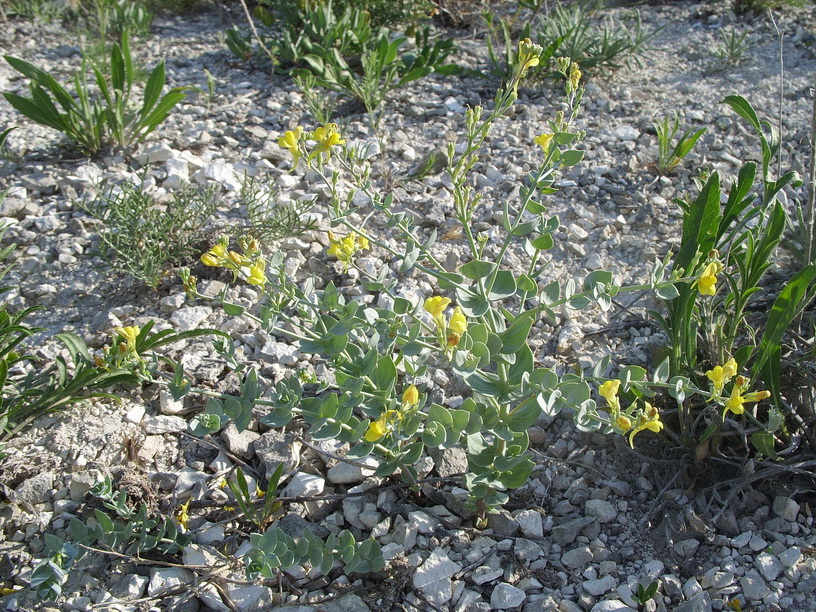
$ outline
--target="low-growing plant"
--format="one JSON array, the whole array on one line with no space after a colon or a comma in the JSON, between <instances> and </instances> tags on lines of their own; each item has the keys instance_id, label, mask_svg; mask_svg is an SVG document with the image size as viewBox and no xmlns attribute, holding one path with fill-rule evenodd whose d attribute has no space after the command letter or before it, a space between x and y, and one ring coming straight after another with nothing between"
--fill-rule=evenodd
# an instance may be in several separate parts
<instances>
[{"instance_id":1,"label":"low-growing plant","mask_svg":"<svg viewBox=\"0 0 816 612\"><path fill-rule=\"evenodd\" d=\"M296 26L302 26L306 25L304 17L327 6L332 6L334 11L341 14L350 8L366 14L374 27L393 28L403 26L412 27L420 21L431 16L436 6L429 0L271 0L265 0L260 5L280 19L290 21Z\"/></svg>"},{"instance_id":2,"label":"low-growing plant","mask_svg":"<svg viewBox=\"0 0 816 612\"><path fill-rule=\"evenodd\" d=\"M716 55L722 64L731 65L736 65L743 61L745 54L751 46L750 42L746 42L748 32L746 31L740 33L734 29L722 29L720 33L721 42L716 49Z\"/></svg>"},{"instance_id":3,"label":"low-growing plant","mask_svg":"<svg viewBox=\"0 0 816 612\"><path fill-rule=\"evenodd\" d=\"M623 22L610 17L599 23L594 20L592 14L579 3L566 6L557 2L550 14L541 16L533 28L533 38L546 49L556 40L560 41L554 52L559 55L569 56L585 70L609 71L633 64L639 65L650 49L651 43L663 27L650 30L643 26L639 14L635 13L634 24L630 27Z\"/></svg>"},{"instance_id":4,"label":"low-growing plant","mask_svg":"<svg viewBox=\"0 0 816 612\"><path fill-rule=\"evenodd\" d=\"M12 17L40 21L46 23L61 20L66 14L66 8L65 3L59 0L12 0L0 4L0 15L4 21Z\"/></svg>"},{"instance_id":5,"label":"low-growing plant","mask_svg":"<svg viewBox=\"0 0 816 612\"><path fill-rule=\"evenodd\" d=\"M628 28L623 22L609 18L600 23L595 21L591 12L580 3L567 6L557 3L549 14L539 15L545 3L528 3L534 15L524 20L520 28L516 27L519 15L496 18L492 11L483 11L482 20L487 28L487 43L491 74L501 79L508 79L512 74L517 46L515 41L532 37L544 48L539 64L530 71L530 78L535 79L555 76L559 74L553 59L558 56L569 56L585 70L610 71L632 63L639 64L650 48L651 42L661 29L649 30L643 27L638 14L633 29Z\"/></svg>"},{"instance_id":6,"label":"low-growing plant","mask_svg":"<svg viewBox=\"0 0 816 612\"><path fill-rule=\"evenodd\" d=\"M317 123L322 125L327 123L331 123L340 94L336 92L324 90L318 87L318 80L316 76L310 72L304 72L294 77L294 81L302 95L310 112Z\"/></svg>"},{"instance_id":7,"label":"low-growing plant","mask_svg":"<svg viewBox=\"0 0 816 612\"><path fill-rule=\"evenodd\" d=\"M260 180L248 177L241 185L240 199L246 208L249 223L239 229L263 243L288 237L299 236L316 228L316 222L313 216L309 214L316 202L316 197L306 197L297 201L283 201L279 190L271 187Z\"/></svg>"},{"instance_id":8,"label":"low-growing plant","mask_svg":"<svg viewBox=\"0 0 816 612\"><path fill-rule=\"evenodd\" d=\"M502 81L511 78L518 59L518 40L530 39L531 22L526 20L518 35L514 35L513 20L507 17L499 17L497 21L492 11L483 11L482 20L487 28L486 43L491 67L490 74ZM550 42L540 55L538 65L530 69L527 79L533 79L549 71L550 63L563 39L557 38Z\"/></svg>"},{"instance_id":9,"label":"low-growing plant","mask_svg":"<svg viewBox=\"0 0 816 612\"><path fill-rule=\"evenodd\" d=\"M359 56L370 38L380 30L372 27L370 15L359 6L348 6L341 12L330 0L326 2L305 3L299 9L284 11L281 17L259 5L252 14L259 23L250 22L251 32L246 34L235 26L226 32L226 45L237 57L247 60L264 55L268 56L277 70L285 72L303 63L304 57L314 51L315 47L323 49L334 49L343 57Z\"/></svg>"},{"instance_id":10,"label":"low-growing plant","mask_svg":"<svg viewBox=\"0 0 816 612\"><path fill-rule=\"evenodd\" d=\"M653 599L657 591L659 584L657 581L652 581L649 585L645 587L640 583L638 583L636 591L632 594L632 598L638 603L641 609L645 609L647 602Z\"/></svg>"},{"instance_id":11,"label":"low-growing plant","mask_svg":"<svg viewBox=\"0 0 816 612\"><path fill-rule=\"evenodd\" d=\"M677 444L693 450L698 461L723 450L725 441L735 430L745 450L750 442L758 456L776 457L775 446L785 432L780 387L780 346L786 329L813 296L816 268L808 267L790 279L771 308L762 331L749 324L747 317L748 305L761 289L761 280L769 267L785 226L786 212L777 196L784 187L801 184L794 171L773 179L770 162L779 150L779 134L768 121L760 121L750 104L741 96L728 96L723 100L758 133L763 157L759 177L757 163L744 164L726 197L721 188L718 172L711 173L694 201L678 201L684 211L680 251L655 267L652 281L663 278L671 262L671 278L681 280L657 292L665 302L667 315L653 313L669 336L669 356L654 372L651 382L666 389L677 403L678 434L667 430L666 436ZM653 396L643 370L635 377L617 380L636 398ZM746 406L770 397L775 401L771 407L749 411ZM748 390L761 382L765 388L757 391ZM720 279L725 283L725 291L718 290ZM755 189L755 179L759 178L759 189ZM704 402L691 400L691 394Z\"/></svg>"},{"instance_id":12,"label":"low-growing plant","mask_svg":"<svg viewBox=\"0 0 816 612\"><path fill-rule=\"evenodd\" d=\"M19 58L4 56L7 62L29 80L30 98L4 91L3 96L16 110L31 120L61 132L85 154L94 154L107 147L114 146L129 148L137 146L166 119L173 107L185 98L185 88L177 87L163 94L165 83L165 69L163 60L153 68L142 93L136 94L136 76L126 33L120 43L113 46L105 71L94 65L92 69L96 91L88 83L84 59L82 69L73 77L74 93L70 92L56 81L50 74ZM140 97L141 103L135 100Z\"/></svg>"},{"instance_id":13,"label":"low-growing plant","mask_svg":"<svg viewBox=\"0 0 816 612\"><path fill-rule=\"evenodd\" d=\"M453 50L453 39L436 40L433 44L429 39L429 28L417 32L415 39L415 51L400 54L400 49L407 39L402 37L392 39L387 33L382 33L362 52L360 73L356 72L338 50L314 46L312 52L303 58L309 66L309 70L316 78L316 84L328 89L340 92L362 102L375 129L379 126L383 104L388 95L409 82L423 78L431 73L452 74L460 70L457 66L444 63ZM305 69L300 69L296 74L304 74Z\"/></svg>"},{"instance_id":14,"label":"low-growing plant","mask_svg":"<svg viewBox=\"0 0 816 612\"><path fill-rule=\"evenodd\" d=\"M396 205L392 195L379 195L368 178L367 162L357 159L331 124L307 133L301 128L286 133L279 143L292 153L294 168L302 164L322 177L332 194L329 209L332 227L327 254L337 259L341 274L354 267L364 288L387 296L390 306L374 307L351 299L331 281L320 289L313 278L300 285L286 274L280 252L266 259L257 242L240 241L240 252L231 250L226 238L201 258L206 265L226 268L263 292L267 301L257 316L217 295L227 313L252 317L265 331L293 339L304 353L318 355L332 371L334 382L321 382L316 392L306 390L297 376L289 376L263 394L253 368L245 371L241 395L232 398L210 393L220 399L195 420L196 428L208 423L216 432L228 417L242 430L252 420L254 407L265 410L260 422L269 427L283 427L295 417L307 421L311 439L337 438L351 445L350 459L374 455L381 461L374 475L399 474L409 484L418 478L415 465L428 447L451 447L461 443L468 451L470 471L465 478L472 508L483 521L487 511L508 501L507 490L523 485L533 465L527 453L527 430L543 411L553 414L569 405L581 427L596 409L588 383L577 376L559 377L552 369L536 368L527 340L534 321L566 303L579 309L593 302L610 307L610 273L589 274L580 292L574 284L539 286L536 280L545 266L542 253L552 246L558 220L547 217L538 197L551 193L558 168L579 163L583 153L571 147L583 136L572 129L582 94L578 67L565 58L558 63L566 81L566 109L549 121L549 130L536 139L542 158L517 202L503 204L504 241L488 249L486 237L473 235L472 222L480 201L468 180L492 124L503 117L516 98L520 80L537 62L542 49L525 40L520 46L514 75L497 96L489 114L478 107L467 111L464 149L448 146L448 170L453 186L455 212L473 257L455 273L447 271L430 253L436 235L423 236L413 217ZM472 389L461 406L451 409L430 401L429 394L413 383L431 363L446 364ZM353 220L352 197L339 193L339 170L349 175L355 188L363 191L396 234L396 248ZM402 276L414 270L437 283L439 293L418 303L396 295ZM393 260L395 275L387 264L372 275L355 266L356 255L375 246ZM523 270L503 266L506 253L520 241L531 259ZM191 294L197 296L192 277L184 278ZM335 168L329 176L326 164L335 159ZM455 298L457 308L447 314Z\"/></svg>"},{"instance_id":15,"label":"low-growing plant","mask_svg":"<svg viewBox=\"0 0 816 612\"><path fill-rule=\"evenodd\" d=\"M676 139L680 124L678 115L675 111L671 117L667 116L653 123L658 143L658 159L656 163L656 169L662 176L671 173L691 151L698 140L705 133L706 127L698 130L689 129Z\"/></svg>"},{"instance_id":16,"label":"low-growing plant","mask_svg":"<svg viewBox=\"0 0 816 612\"><path fill-rule=\"evenodd\" d=\"M127 0L93 0L82 4L80 9L87 27L98 34L99 38L112 41L120 41L125 33L141 37L148 35L154 17L146 4L139 1Z\"/></svg>"},{"instance_id":17,"label":"low-growing plant","mask_svg":"<svg viewBox=\"0 0 816 612\"><path fill-rule=\"evenodd\" d=\"M216 186L200 189L190 186L173 191L166 201L159 202L139 185L128 182L110 187L98 197L87 197L77 203L78 207L103 223L98 235L100 242L100 253L108 267L119 273L128 274L154 288L158 286L173 264L177 265L192 254L196 245L205 238L204 227L222 202Z\"/></svg>"},{"instance_id":18,"label":"low-growing plant","mask_svg":"<svg viewBox=\"0 0 816 612\"><path fill-rule=\"evenodd\" d=\"M106 390L119 385L131 385L155 378L159 365L159 358L154 351L164 345L181 340L219 332L212 330L198 330L177 334L168 329L152 334L152 322L142 328L122 327L114 329L114 344L101 354L92 354L83 340L75 334L65 332L55 335L63 350L50 363L26 352L26 345L34 335L42 331L27 324L26 319L42 306L31 306L15 313L4 302L0 307L0 424L0 443L7 442L26 428L36 419L47 414L62 411L75 403L94 398L103 398L121 402L120 396ZM15 247L12 243L0 252L0 262L7 257ZM6 293L11 287L2 287L0 293ZM0 274L1 279L8 271L7 266Z\"/></svg>"},{"instance_id":19,"label":"low-growing plant","mask_svg":"<svg viewBox=\"0 0 816 612\"><path fill-rule=\"evenodd\" d=\"M83 341L77 336L68 332L56 335L68 356L57 355L53 363L48 363L26 352L27 346L33 336L43 330L32 326L26 321L41 306L30 306L14 312L4 300L0 306L0 443L7 442L30 424L37 417L60 410L85 399L97 397L118 398L102 390L119 383L134 382L133 372L121 367L100 369ZM4 262L17 247L11 243L0 251L0 263ZM0 268L0 281L11 270L7 264ZM8 293L13 287L0 287L0 294ZM0 239L6 234L3 229Z\"/></svg>"}]
</instances>

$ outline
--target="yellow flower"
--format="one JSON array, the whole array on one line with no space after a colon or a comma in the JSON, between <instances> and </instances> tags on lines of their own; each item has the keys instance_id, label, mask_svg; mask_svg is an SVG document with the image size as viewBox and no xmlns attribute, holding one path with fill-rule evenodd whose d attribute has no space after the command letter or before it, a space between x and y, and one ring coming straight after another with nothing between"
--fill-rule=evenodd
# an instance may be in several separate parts
<instances>
[{"instance_id":1,"label":"yellow flower","mask_svg":"<svg viewBox=\"0 0 816 612\"><path fill-rule=\"evenodd\" d=\"M225 245L219 242L219 243L213 246L208 252L203 254L200 259L205 265L212 267L218 267L222 266L227 258L227 250Z\"/></svg>"},{"instance_id":2,"label":"yellow flower","mask_svg":"<svg viewBox=\"0 0 816 612\"><path fill-rule=\"evenodd\" d=\"M259 258L252 266L249 270L247 281L250 285L258 286L266 284L268 279L265 274L266 263L263 258Z\"/></svg>"},{"instance_id":3,"label":"yellow flower","mask_svg":"<svg viewBox=\"0 0 816 612\"><path fill-rule=\"evenodd\" d=\"M415 385L412 384L405 390L402 397L402 401L403 405L408 406L413 406L417 404L419 400L419 395L418 390Z\"/></svg>"},{"instance_id":4,"label":"yellow flower","mask_svg":"<svg viewBox=\"0 0 816 612\"><path fill-rule=\"evenodd\" d=\"M725 409L723 413L723 420L729 411L735 414L740 415L744 413L744 408L743 404L751 402L757 402L770 397L770 393L766 390L742 394L748 387L750 380L742 376L738 376L732 389L731 395L725 403Z\"/></svg>"},{"instance_id":5,"label":"yellow flower","mask_svg":"<svg viewBox=\"0 0 816 612\"><path fill-rule=\"evenodd\" d=\"M440 330L445 327L444 310L451 304L451 299L439 296L435 296L426 299L424 303L424 308L433 318L437 326Z\"/></svg>"},{"instance_id":6,"label":"yellow flower","mask_svg":"<svg viewBox=\"0 0 816 612\"><path fill-rule=\"evenodd\" d=\"M449 326L450 331L462 335L467 329L467 320L460 307L456 306L450 319Z\"/></svg>"},{"instance_id":7,"label":"yellow flower","mask_svg":"<svg viewBox=\"0 0 816 612\"><path fill-rule=\"evenodd\" d=\"M554 136L552 133L543 133L534 139L534 143L540 145L545 154L549 152L549 148Z\"/></svg>"},{"instance_id":8,"label":"yellow flower","mask_svg":"<svg viewBox=\"0 0 816 612\"><path fill-rule=\"evenodd\" d=\"M610 407L615 413L620 410L620 404L619 399L617 396L621 383L618 379L605 381L599 388L599 394L606 399L607 402Z\"/></svg>"},{"instance_id":9,"label":"yellow flower","mask_svg":"<svg viewBox=\"0 0 816 612\"><path fill-rule=\"evenodd\" d=\"M528 69L539 65L540 61L539 57L543 49L541 46L533 43L530 38L527 38L519 41L518 56L518 60L520 68L520 75L522 78Z\"/></svg>"},{"instance_id":10,"label":"yellow flower","mask_svg":"<svg viewBox=\"0 0 816 612\"><path fill-rule=\"evenodd\" d=\"M722 366L716 366L712 369L706 372L707 378L713 382L713 393L716 397L720 395L726 383L730 381L737 373L737 364L733 358L731 358Z\"/></svg>"},{"instance_id":11,"label":"yellow flower","mask_svg":"<svg viewBox=\"0 0 816 612\"><path fill-rule=\"evenodd\" d=\"M239 267L247 265L250 263L250 260L242 255L234 251L229 251L227 258L234 264Z\"/></svg>"},{"instance_id":12,"label":"yellow flower","mask_svg":"<svg viewBox=\"0 0 816 612\"><path fill-rule=\"evenodd\" d=\"M188 499L185 503L180 505L179 509L176 515L177 521L180 527L186 530L189 519L188 509L189 509L190 500Z\"/></svg>"},{"instance_id":13,"label":"yellow flower","mask_svg":"<svg viewBox=\"0 0 816 612\"><path fill-rule=\"evenodd\" d=\"M136 350L136 339L140 333L140 328L136 326L129 326L125 327L117 327L113 330L125 340L127 350L132 350L135 354Z\"/></svg>"},{"instance_id":14,"label":"yellow flower","mask_svg":"<svg viewBox=\"0 0 816 612\"><path fill-rule=\"evenodd\" d=\"M705 268L703 272L697 281L699 293L705 295L714 296L716 293L717 274L722 270L722 265L718 262L710 262Z\"/></svg>"},{"instance_id":15,"label":"yellow flower","mask_svg":"<svg viewBox=\"0 0 816 612\"><path fill-rule=\"evenodd\" d=\"M340 136L338 132L338 127L336 123L330 123L317 128L312 133L310 138L317 142L310 155L311 159L323 153L324 159L328 159L332 147L347 143Z\"/></svg>"},{"instance_id":16,"label":"yellow flower","mask_svg":"<svg viewBox=\"0 0 816 612\"><path fill-rule=\"evenodd\" d=\"M569 80L569 87L570 91L574 91L578 89L582 75L580 70L578 64L573 62L570 67Z\"/></svg>"},{"instance_id":17,"label":"yellow flower","mask_svg":"<svg viewBox=\"0 0 816 612\"><path fill-rule=\"evenodd\" d=\"M294 159L294 164L293 168L296 168L299 162L300 157L299 144L301 136L303 132L303 128L299 126L293 131L287 131L278 141L279 146L288 150L292 155Z\"/></svg>"},{"instance_id":18,"label":"yellow flower","mask_svg":"<svg viewBox=\"0 0 816 612\"><path fill-rule=\"evenodd\" d=\"M327 254L335 257L343 263L344 271L348 269L353 257L358 250L365 250L370 248L368 239L353 232L342 239L337 237L329 230L328 235L330 241L330 245L327 250Z\"/></svg>"},{"instance_id":19,"label":"yellow flower","mask_svg":"<svg viewBox=\"0 0 816 612\"><path fill-rule=\"evenodd\" d=\"M365 434L364 439L369 442L375 442L385 436L387 432L387 426L386 422L387 418L387 413L385 413L376 420L371 422Z\"/></svg>"},{"instance_id":20,"label":"yellow flower","mask_svg":"<svg viewBox=\"0 0 816 612\"><path fill-rule=\"evenodd\" d=\"M636 424L629 436L630 445L633 449L633 440L636 434L647 429L656 433L662 430L664 425L660 419L659 411L649 403L644 401L644 409L638 417Z\"/></svg>"},{"instance_id":21,"label":"yellow flower","mask_svg":"<svg viewBox=\"0 0 816 612\"><path fill-rule=\"evenodd\" d=\"M615 427L622 433L627 432L632 426L632 422L628 417L624 415L620 415L615 421Z\"/></svg>"}]
</instances>

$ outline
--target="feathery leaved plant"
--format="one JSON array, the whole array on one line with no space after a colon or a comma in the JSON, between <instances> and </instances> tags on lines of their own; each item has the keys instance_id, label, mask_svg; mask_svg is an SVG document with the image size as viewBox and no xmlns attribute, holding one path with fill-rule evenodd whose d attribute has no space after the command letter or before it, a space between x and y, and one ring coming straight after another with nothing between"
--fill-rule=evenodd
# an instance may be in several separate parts
<instances>
[{"instance_id":1,"label":"feathery leaved plant","mask_svg":"<svg viewBox=\"0 0 816 612\"><path fill-rule=\"evenodd\" d=\"M107 266L119 273L128 274L154 288L159 285L171 266L179 263L194 252L194 246L205 238L204 228L223 201L215 186L199 189L189 185L172 192L166 201L159 202L149 193L134 183L127 182L109 188L98 197L88 197L76 203L79 208L101 222L102 226L98 234L100 242L100 253Z\"/></svg>"},{"instance_id":2,"label":"feathery leaved plant","mask_svg":"<svg viewBox=\"0 0 816 612\"><path fill-rule=\"evenodd\" d=\"M176 87L163 94L166 80L164 62L157 64L151 72L142 92L136 92L136 76L128 41L128 35L124 33L120 44L113 44L108 65L103 68L92 66L93 86L88 80L86 72L87 62L83 59L82 69L74 75L74 93L70 92L56 81L53 76L24 60L5 55L6 62L29 80L30 98L5 91L3 95L16 110L31 120L61 132L82 152L92 155L106 148L115 146L129 148L137 146L166 119L173 107L184 99L186 88Z\"/></svg>"}]
</instances>

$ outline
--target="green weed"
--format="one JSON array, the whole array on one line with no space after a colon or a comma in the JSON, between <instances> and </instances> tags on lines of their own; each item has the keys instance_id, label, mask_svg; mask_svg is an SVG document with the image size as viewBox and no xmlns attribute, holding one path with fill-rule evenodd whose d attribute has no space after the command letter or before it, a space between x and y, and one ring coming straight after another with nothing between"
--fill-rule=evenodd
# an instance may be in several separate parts
<instances>
[{"instance_id":1,"label":"green weed","mask_svg":"<svg viewBox=\"0 0 816 612\"><path fill-rule=\"evenodd\" d=\"M2 95L19 112L31 120L61 132L82 152L91 155L111 146L129 148L137 146L166 119L173 107L185 98L185 88L177 87L164 94L165 76L164 61L157 64L151 72L143 91L137 93L136 76L127 35L123 35L121 43L113 45L109 62L104 71L96 66L92 67L94 90L87 78L84 58L82 68L73 78L74 91L70 92L56 81L50 74L21 59L5 55L6 62L29 80L30 98L6 91Z\"/></svg>"}]
</instances>

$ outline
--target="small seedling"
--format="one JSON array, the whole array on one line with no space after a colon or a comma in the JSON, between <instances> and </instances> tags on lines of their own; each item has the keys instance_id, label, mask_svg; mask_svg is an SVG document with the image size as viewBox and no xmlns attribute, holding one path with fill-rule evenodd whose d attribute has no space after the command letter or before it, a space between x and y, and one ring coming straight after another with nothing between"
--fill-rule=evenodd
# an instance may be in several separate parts
<instances>
[{"instance_id":1,"label":"small seedling","mask_svg":"<svg viewBox=\"0 0 816 612\"><path fill-rule=\"evenodd\" d=\"M653 124L658 142L658 160L656 165L658 172L662 175L668 175L689 154L696 143L707 129L703 128L695 132L691 129L687 130L677 141L674 145L675 137L679 129L679 119L675 111L671 118L667 116L661 121L657 121Z\"/></svg>"}]
</instances>

